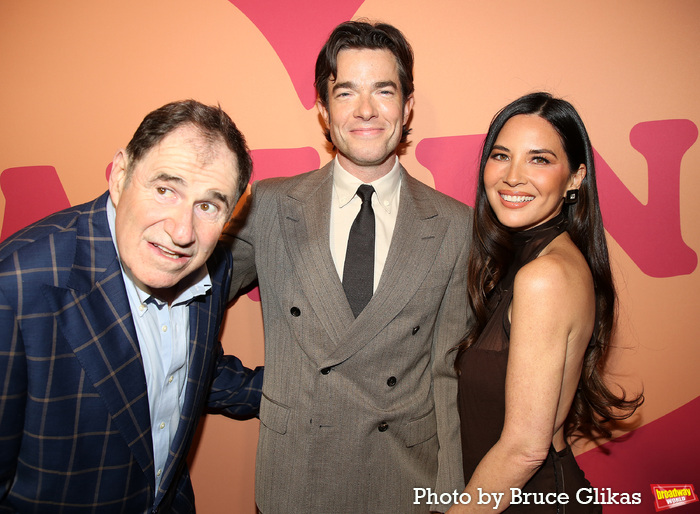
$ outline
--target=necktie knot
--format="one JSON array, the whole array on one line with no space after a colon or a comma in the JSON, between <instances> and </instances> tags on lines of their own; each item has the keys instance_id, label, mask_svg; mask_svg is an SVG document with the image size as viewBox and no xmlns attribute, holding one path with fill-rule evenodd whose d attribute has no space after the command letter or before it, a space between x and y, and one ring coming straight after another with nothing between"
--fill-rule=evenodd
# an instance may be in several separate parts
<instances>
[{"instance_id":1,"label":"necktie knot","mask_svg":"<svg viewBox=\"0 0 700 514\"><path fill-rule=\"evenodd\" d=\"M358 187L357 194L361 199L363 204L370 202L371 206L371 199L374 192L374 188L370 185L366 184L363 184Z\"/></svg>"}]
</instances>

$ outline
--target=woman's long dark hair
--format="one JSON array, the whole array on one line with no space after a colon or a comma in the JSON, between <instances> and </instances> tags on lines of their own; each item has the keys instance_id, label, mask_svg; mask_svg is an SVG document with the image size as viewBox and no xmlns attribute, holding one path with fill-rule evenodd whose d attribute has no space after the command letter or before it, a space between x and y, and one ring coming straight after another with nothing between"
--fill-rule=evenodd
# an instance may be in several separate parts
<instances>
[{"instance_id":1,"label":"woman's long dark hair","mask_svg":"<svg viewBox=\"0 0 700 514\"><path fill-rule=\"evenodd\" d=\"M489 204L484 187L484 170L498 135L507 121L518 114L536 115L548 121L558 133L567 156L571 172L575 173L581 164L585 164L587 172L580 186L577 203L563 205L563 212L568 221L567 232L588 263L594 281L596 308L595 325L589 345L585 353L579 385L564 427L567 437L575 432L588 436L612 436L605 422L629 418L643 401L643 395L630 399L616 395L605 384L603 377L616 317L616 296L610 266L606 241L598 200L593 153L588 135L580 116L570 103L542 91L519 98L502 109L491 122L482 150L474 215L472 246L468 267L469 275L469 301L475 315L475 322L467 337L458 348L458 357L478 339L489 318L487 303L488 296L506 272L512 260L512 248L507 230L498 220Z\"/></svg>"}]
</instances>

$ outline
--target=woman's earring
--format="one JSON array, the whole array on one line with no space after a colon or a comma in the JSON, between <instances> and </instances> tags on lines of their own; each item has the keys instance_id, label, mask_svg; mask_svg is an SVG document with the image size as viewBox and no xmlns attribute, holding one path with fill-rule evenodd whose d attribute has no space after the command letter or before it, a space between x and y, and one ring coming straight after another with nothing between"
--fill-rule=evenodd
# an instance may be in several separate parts
<instances>
[{"instance_id":1,"label":"woman's earring","mask_svg":"<svg viewBox=\"0 0 700 514\"><path fill-rule=\"evenodd\" d=\"M564 199L564 203L569 204L573 204L577 202L578 198L578 193L579 193L578 189L571 189L567 191Z\"/></svg>"}]
</instances>

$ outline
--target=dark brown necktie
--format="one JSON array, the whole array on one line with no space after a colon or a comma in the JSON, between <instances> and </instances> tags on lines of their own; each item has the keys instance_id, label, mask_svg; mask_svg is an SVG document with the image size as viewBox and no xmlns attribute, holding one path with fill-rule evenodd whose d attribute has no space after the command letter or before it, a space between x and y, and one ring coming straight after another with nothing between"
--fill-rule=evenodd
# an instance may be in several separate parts
<instances>
[{"instance_id":1,"label":"dark brown necktie","mask_svg":"<svg viewBox=\"0 0 700 514\"><path fill-rule=\"evenodd\" d=\"M371 201L374 190L372 186L364 184L357 189L357 194L363 201L359 212L352 225L350 230L343 272L343 286L347 299L356 318L371 299L373 293L374 275L375 229L375 219Z\"/></svg>"}]
</instances>

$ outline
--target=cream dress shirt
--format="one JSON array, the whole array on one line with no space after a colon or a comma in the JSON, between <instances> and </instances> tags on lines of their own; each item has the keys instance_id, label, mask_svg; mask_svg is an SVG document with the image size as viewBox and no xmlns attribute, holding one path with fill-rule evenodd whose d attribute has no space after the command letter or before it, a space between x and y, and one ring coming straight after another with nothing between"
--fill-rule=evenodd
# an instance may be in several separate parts
<instances>
[{"instance_id":1,"label":"cream dress shirt","mask_svg":"<svg viewBox=\"0 0 700 514\"><path fill-rule=\"evenodd\" d=\"M358 187L364 183L341 167L336 156L334 165L333 178L333 187L330 218L330 250L339 277L342 283L344 264L350 229L360 209L362 201L356 194ZM374 285L373 292L377 289L386 260L396 222L400 198L401 176L398 156L390 173L369 184L376 190L372 197L372 205L375 215L375 244Z\"/></svg>"}]
</instances>

